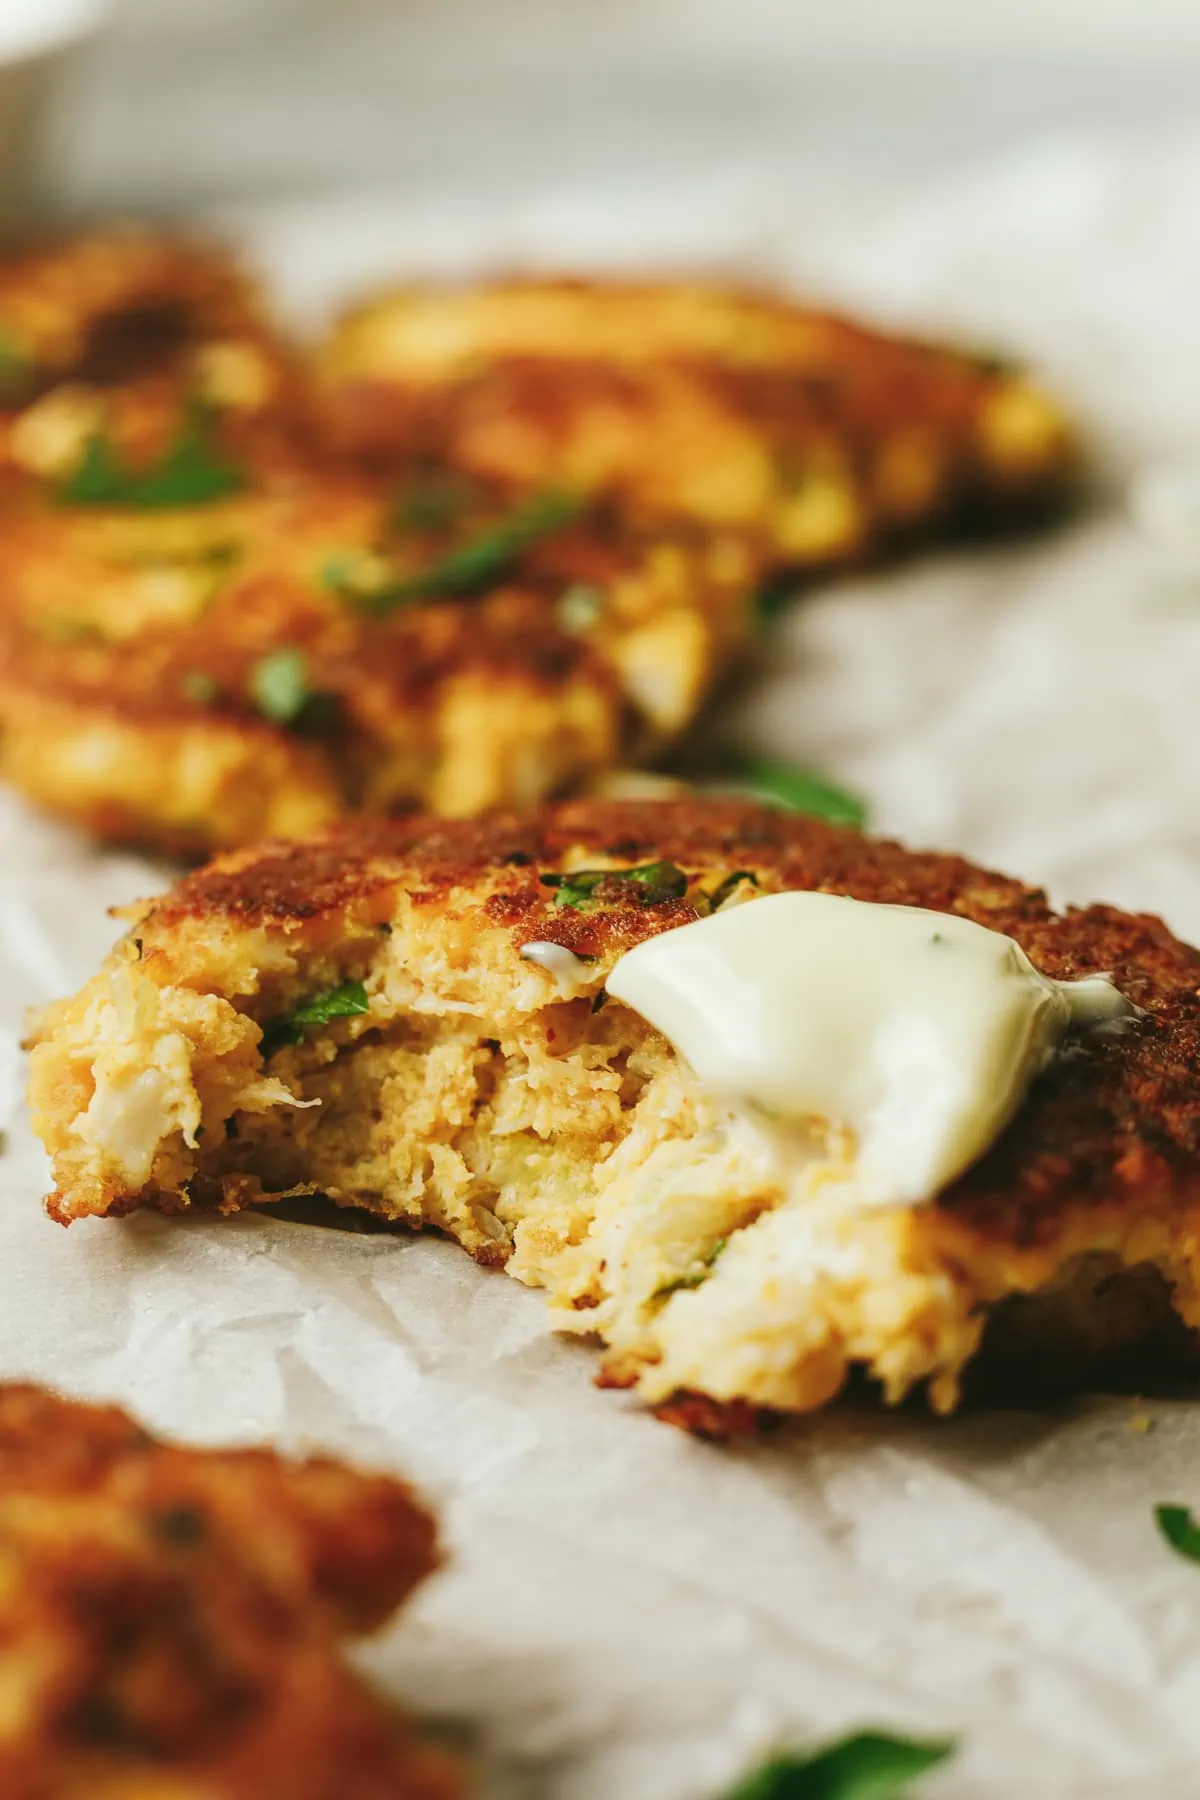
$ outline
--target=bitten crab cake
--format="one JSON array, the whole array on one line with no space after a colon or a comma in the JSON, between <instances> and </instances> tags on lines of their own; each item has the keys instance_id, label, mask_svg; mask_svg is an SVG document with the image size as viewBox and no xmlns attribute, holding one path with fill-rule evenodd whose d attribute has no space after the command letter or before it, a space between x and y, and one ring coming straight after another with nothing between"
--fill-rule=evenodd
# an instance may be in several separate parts
<instances>
[{"instance_id":1,"label":"bitten crab cake","mask_svg":"<svg viewBox=\"0 0 1200 1800\"><path fill-rule=\"evenodd\" d=\"M677 738L749 636L760 563L735 534L631 532L558 490L516 493L425 470L387 487L296 470L198 504L35 507L0 533L0 774L51 809L77 819L98 835L191 854L309 831L347 814L416 807L461 816L499 805L530 805Z\"/></svg>"},{"instance_id":2,"label":"bitten crab cake","mask_svg":"<svg viewBox=\"0 0 1200 1800\"><path fill-rule=\"evenodd\" d=\"M1200 1120L1194 1075L1200 1044L1200 955L1153 919L1098 906L1056 914L1040 892L949 855L920 854L812 819L741 802L566 802L529 817L373 822L222 857L140 908L100 974L37 1023L30 1089L35 1125L53 1158L52 1216L63 1222L135 1211L230 1213L317 1193L385 1220L447 1232L478 1259L548 1292L554 1326L604 1344L604 1379L699 1427L821 1405L860 1369L894 1401L924 1385L937 1409L950 1409L985 1333L1032 1360L1035 1387L1069 1354L1091 1366L1162 1345L1189 1356L1200 1315Z\"/></svg>"},{"instance_id":3,"label":"bitten crab cake","mask_svg":"<svg viewBox=\"0 0 1200 1800\"><path fill-rule=\"evenodd\" d=\"M378 1628L436 1562L433 1524L400 1482L361 1474L324 1458L292 1463L264 1450L194 1451L157 1442L117 1408L76 1404L31 1386L0 1385L0 1672L5 1702L0 1718L0 1789L7 1800L386 1800L453 1800L464 1790L456 1764L423 1741L343 1660L340 1641Z\"/></svg>"},{"instance_id":4,"label":"bitten crab cake","mask_svg":"<svg viewBox=\"0 0 1200 1800\"><path fill-rule=\"evenodd\" d=\"M773 565L798 570L842 565L905 542L974 525L1024 520L1060 505L1070 492L1077 462L1073 433L1057 403L1028 376L992 357L897 337L774 296L713 285L531 278L459 287L413 286L379 294L346 313L319 355L327 410L342 447L369 465L385 467L430 453L473 475L531 484L552 478L606 498L639 520L680 519L752 533Z\"/></svg>"}]
</instances>

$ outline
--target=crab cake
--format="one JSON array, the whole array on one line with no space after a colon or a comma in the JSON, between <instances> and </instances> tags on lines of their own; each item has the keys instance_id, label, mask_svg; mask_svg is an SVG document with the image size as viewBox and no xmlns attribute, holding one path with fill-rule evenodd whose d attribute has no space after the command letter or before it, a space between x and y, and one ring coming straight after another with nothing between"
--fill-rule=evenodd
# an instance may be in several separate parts
<instances>
[{"instance_id":1,"label":"crab cake","mask_svg":"<svg viewBox=\"0 0 1200 1800\"><path fill-rule=\"evenodd\" d=\"M0 773L48 807L78 819L99 835L190 853L308 831L350 812L422 806L453 815L539 800L678 736L749 633L759 564L745 542L729 534L635 535L551 492L519 496L423 476L395 492L300 475L194 508L42 509L11 523L0 543Z\"/></svg>"},{"instance_id":2,"label":"crab cake","mask_svg":"<svg viewBox=\"0 0 1200 1800\"><path fill-rule=\"evenodd\" d=\"M639 519L681 518L753 532L773 562L800 569L842 564L906 540L974 524L1020 519L1061 504L1070 490L1076 462L1073 434L1057 404L1024 375L989 358L894 337L767 295L703 285L641 285L579 280L523 280L467 288L401 288L368 300L343 318L321 355L329 413L342 446L371 465L401 465L416 453L434 454L467 472L531 484L552 477L613 499Z\"/></svg>"},{"instance_id":3,"label":"crab cake","mask_svg":"<svg viewBox=\"0 0 1200 1800\"><path fill-rule=\"evenodd\" d=\"M315 428L306 376L268 314L253 282L219 249L131 225L31 244L0 258L0 472L9 490L47 487L82 504L99 504L139 492L148 504L166 505L173 494L194 498L227 493L244 484L247 465L260 468L293 460L295 433Z\"/></svg>"},{"instance_id":4,"label":"crab cake","mask_svg":"<svg viewBox=\"0 0 1200 1800\"><path fill-rule=\"evenodd\" d=\"M0 1722L0 1789L9 1800L280 1800L451 1800L463 1790L451 1760L421 1742L340 1657L340 1639L379 1628L436 1561L433 1524L398 1480L359 1474L325 1458L290 1463L265 1450L193 1451L156 1442L119 1409L71 1403L32 1386L0 1385L0 1665L6 1702Z\"/></svg>"},{"instance_id":5,"label":"crab cake","mask_svg":"<svg viewBox=\"0 0 1200 1800\"><path fill-rule=\"evenodd\" d=\"M859 1368L894 1401L925 1384L937 1408L951 1408L989 1318L1019 1348L1021 1309L1032 1309L1037 1344L1092 1361L1177 1337L1190 1351L1200 1316L1200 1118L1194 1072L1200 1048L1200 956L1154 920L1100 907L1054 913L1040 892L951 856L917 853L796 815L736 802L579 802L468 823L376 822L223 857L140 909L100 975L40 1018L32 1061L31 1106L58 1183L48 1209L60 1222L145 1208L229 1212L316 1192L388 1220L449 1232L476 1257L549 1292L554 1325L604 1340L606 1378L699 1425L764 1408L805 1411L826 1401ZM621 1000L635 957L740 918L755 935L769 908L835 896L873 903L866 912L931 924L930 944L972 936L1001 950L1004 969L1042 986L1110 974L1082 985L1090 1006L1119 997L1125 1028L1081 1031L942 1180L867 1205L819 1163L820 1181L799 1184L757 1127L771 1114L731 1105L641 1012ZM926 1098L923 1077L900 1110L906 1121ZM838 1157L854 1155L827 1120Z\"/></svg>"}]
</instances>

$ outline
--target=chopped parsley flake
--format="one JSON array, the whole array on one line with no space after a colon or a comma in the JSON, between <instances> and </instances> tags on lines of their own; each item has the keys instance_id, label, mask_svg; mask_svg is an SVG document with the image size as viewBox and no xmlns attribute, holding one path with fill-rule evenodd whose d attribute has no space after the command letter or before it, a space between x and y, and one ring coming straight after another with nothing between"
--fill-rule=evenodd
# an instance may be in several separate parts
<instances>
[{"instance_id":1,"label":"chopped parsley flake","mask_svg":"<svg viewBox=\"0 0 1200 1800\"><path fill-rule=\"evenodd\" d=\"M700 1262L699 1266L665 1284L655 1291L653 1299L665 1298L678 1291L697 1288L708 1280L714 1265L727 1247L728 1238L722 1237L717 1240L704 1255Z\"/></svg>"},{"instance_id":2,"label":"chopped parsley flake","mask_svg":"<svg viewBox=\"0 0 1200 1800\"><path fill-rule=\"evenodd\" d=\"M224 455L215 439L212 410L194 401L186 408L176 435L157 461L140 470L130 469L106 432L95 432L88 440L79 464L57 489L60 503L75 506L110 506L152 509L201 505L243 490L246 480L240 469Z\"/></svg>"},{"instance_id":3,"label":"chopped parsley flake","mask_svg":"<svg viewBox=\"0 0 1200 1800\"><path fill-rule=\"evenodd\" d=\"M314 689L310 681L308 658L303 650L291 645L275 650L255 663L250 674L250 691L255 704L263 715L274 723L299 731L318 731L330 724L336 712L336 699L334 695Z\"/></svg>"},{"instance_id":4,"label":"chopped parsley flake","mask_svg":"<svg viewBox=\"0 0 1200 1800\"><path fill-rule=\"evenodd\" d=\"M526 550L578 516L580 503L568 495L551 491L526 499L495 526L453 549L414 576L366 583L354 579L354 564L338 557L331 560L323 571L323 579L346 599L369 612L383 614L399 606L438 596L465 596L504 576Z\"/></svg>"},{"instance_id":5,"label":"chopped parsley flake","mask_svg":"<svg viewBox=\"0 0 1200 1800\"><path fill-rule=\"evenodd\" d=\"M956 1749L953 1740L914 1740L868 1731L848 1736L806 1758L783 1757L772 1760L740 1784L726 1800L895 1800L915 1779L948 1759Z\"/></svg>"},{"instance_id":6,"label":"chopped parsley flake","mask_svg":"<svg viewBox=\"0 0 1200 1800\"><path fill-rule=\"evenodd\" d=\"M738 870L729 874L707 897L710 912L715 912L730 899L742 884L746 883L756 889L760 886L757 876L750 870Z\"/></svg>"},{"instance_id":7,"label":"chopped parsley flake","mask_svg":"<svg viewBox=\"0 0 1200 1800\"><path fill-rule=\"evenodd\" d=\"M638 889L637 902L646 908L660 905L671 899L683 897L687 892L688 876L670 861L660 860L647 864L615 869L583 869L567 874L543 874L540 878L542 885L556 889L553 904L557 907L570 907L583 911L589 910L599 897L596 891L606 884L613 887L632 884Z\"/></svg>"},{"instance_id":8,"label":"chopped parsley flake","mask_svg":"<svg viewBox=\"0 0 1200 1800\"><path fill-rule=\"evenodd\" d=\"M372 592L383 584L382 572L386 567L382 559L373 553L355 550L333 552L321 565L318 578L322 586L344 598L355 598L362 593Z\"/></svg>"},{"instance_id":9,"label":"chopped parsley flake","mask_svg":"<svg viewBox=\"0 0 1200 1800\"><path fill-rule=\"evenodd\" d=\"M1174 1504L1163 1504L1156 1507L1154 1515L1159 1531L1168 1544L1180 1555L1190 1561L1200 1562L1200 1529L1187 1506Z\"/></svg>"},{"instance_id":10,"label":"chopped parsley flake","mask_svg":"<svg viewBox=\"0 0 1200 1800\"><path fill-rule=\"evenodd\" d=\"M291 725L298 721L313 697L313 691L309 684L308 659L304 651L294 646L272 651L255 664L250 674L250 688L255 704L265 717L278 724Z\"/></svg>"},{"instance_id":11,"label":"chopped parsley flake","mask_svg":"<svg viewBox=\"0 0 1200 1800\"><path fill-rule=\"evenodd\" d=\"M985 346L978 346L972 349L963 350L958 353L959 359L980 375L993 378L1013 376L1019 372L1019 365L1010 354Z\"/></svg>"},{"instance_id":12,"label":"chopped parsley flake","mask_svg":"<svg viewBox=\"0 0 1200 1800\"><path fill-rule=\"evenodd\" d=\"M369 1011L368 998L363 984L358 981L348 981L310 997L286 1017L269 1021L263 1026L261 1048L264 1061L282 1046L299 1044L308 1030L319 1028L338 1018L362 1015Z\"/></svg>"},{"instance_id":13,"label":"chopped parsley flake","mask_svg":"<svg viewBox=\"0 0 1200 1800\"><path fill-rule=\"evenodd\" d=\"M822 819L832 824L863 828L867 818L866 806L861 799L815 774L766 759L748 759L735 765L734 776L737 785L762 800Z\"/></svg>"},{"instance_id":14,"label":"chopped parsley flake","mask_svg":"<svg viewBox=\"0 0 1200 1800\"><path fill-rule=\"evenodd\" d=\"M783 575L772 577L758 588L753 598L754 619L760 627L768 625L782 613L797 593L797 580Z\"/></svg>"}]
</instances>

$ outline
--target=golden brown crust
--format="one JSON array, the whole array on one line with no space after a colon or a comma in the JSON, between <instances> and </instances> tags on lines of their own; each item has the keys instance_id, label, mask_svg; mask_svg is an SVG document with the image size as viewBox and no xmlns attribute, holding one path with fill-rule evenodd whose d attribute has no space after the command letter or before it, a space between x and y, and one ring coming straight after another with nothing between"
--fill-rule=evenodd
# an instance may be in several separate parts
<instances>
[{"instance_id":1,"label":"golden brown crust","mask_svg":"<svg viewBox=\"0 0 1200 1800\"><path fill-rule=\"evenodd\" d=\"M738 802L683 800L656 803L569 801L529 818L506 814L465 822L383 821L340 828L308 843L276 846L218 861L181 881L153 908L139 929L148 949L188 919L228 918L240 925L284 928L407 889L419 908L441 909L453 894L511 932L515 944L542 939L606 961L643 938L698 916L687 898L648 907L619 889L588 912L556 907L539 877L571 860L640 864L663 858L693 877L751 868L765 888L819 888L863 899L957 912L1015 938L1045 974L1062 979L1104 970L1149 1016L1137 1031L1117 1038L1094 1037L1044 1075L994 1149L939 1202L956 1225L984 1238L1023 1248L1055 1235L1065 1207L1112 1207L1122 1212L1161 1205L1164 1191L1195 1199L1200 1193L1200 1113L1193 1074L1200 1056L1200 952L1176 939L1159 919L1100 906L1054 912L1042 892L951 855L915 852L811 819Z\"/></svg>"},{"instance_id":2,"label":"golden brown crust","mask_svg":"<svg viewBox=\"0 0 1200 1800\"><path fill-rule=\"evenodd\" d=\"M502 803L534 803L683 728L746 632L758 564L735 543L617 537L603 518L569 520L531 545L481 591L408 597L376 610L337 582L338 571L366 563L396 581L434 565L513 516L510 498L478 489L452 527L389 534L390 496L360 484L295 477L190 513L116 515L40 509L10 523L0 546L0 764L17 784L104 834L200 849L307 831L346 812L423 805L455 815ZM284 650L299 660L307 703L293 719L268 719L258 683L265 664ZM596 616L581 630L563 615L564 595L584 594Z\"/></svg>"},{"instance_id":3,"label":"golden brown crust","mask_svg":"<svg viewBox=\"0 0 1200 1800\"><path fill-rule=\"evenodd\" d=\"M1077 470L1072 434L1056 404L1013 370L978 355L887 335L769 294L695 283L647 284L548 279L500 282L462 289L400 289L368 301L346 315L323 352L329 418L338 445L371 467L394 467L425 455L482 476L526 482L555 477L613 499L634 518L690 518L754 532L774 561L802 568L844 564L922 534L1023 516L1062 504Z\"/></svg>"},{"instance_id":4,"label":"golden brown crust","mask_svg":"<svg viewBox=\"0 0 1200 1800\"><path fill-rule=\"evenodd\" d=\"M221 250L131 226L31 246L0 262L0 772L40 802L102 835L188 854L308 831L343 815L416 807L456 816L584 789L613 765L638 763L683 735L754 629L754 594L782 567L834 566L985 513L1024 512L1060 497L1075 462L1069 432L1053 404L1027 384L960 353L902 341L765 296L709 287L519 282L388 297L336 332L315 371L282 338L253 283ZM562 520L467 580L438 581L438 568L550 499L566 504ZM256 671L281 650L301 659L314 703L293 717L265 716Z\"/></svg>"},{"instance_id":5,"label":"golden brown crust","mask_svg":"<svg viewBox=\"0 0 1200 1800\"><path fill-rule=\"evenodd\" d=\"M693 1436L717 1445L758 1436L779 1424L782 1415L769 1408L753 1405L743 1400L719 1401L706 1394L690 1390L678 1390L669 1399L653 1407L654 1414L661 1422L675 1426ZM616 1376L606 1368L595 1379L594 1385L601 1389L625 1390L635 1385L634 1378Z\"/></svg>"},{"instance_id":6,"label":"golden brown crust","mask_svg":"<svg viewBox=\"0 0 1200 1800\"><path fill-rule=\"evenodd\" d=\"M0 1387L0 1599L7 1705L0 1735L0 1786L8 1800L81 1800L92 1791L130 1800L149 1792L219 1800L450 1800L461 1791L458 1774L444 1757L428 1748L338 1659L337 1638L380 1625L435 1562L433 1524L398 1481L359 1475L325 1458L290 1464L265 1451L199 1452L159 1444L117 1408L81 1406L28 1386Z\"/></svg>"},{"instance_id":7,"label":"golden brown crust","mask_svg":"<svg viewBox=\"0 0 1200 1800\"><path fill-rule=\"evenodd\" d=\"M132 224L32 242L0 259L0 469L8 483L55 483L70 473L92 433L101 432L134 467L154 460L177 433L182 410L192 400L208 405L218 443L241 465L257 474L297 461L297 436L304 437L306 460L314 455L317 418L299 359L271 318L256 284L229 253L216 246Z\"/></svg>"},{"instance_id":8,"label":"golden brown crust","mask_svg":"<svg viewBox=\"0 0 1200 1800\"><path fill-rule=\"evenodd\" d=\"M1054 913L1041 892L952 856L922 853L753 804L690 797L665 802L581 801L468 821L380 820L226 855L137 911L132 931L80 995L46 1011L32 1056L31 1105L59 1184L48 1208L59 1221L152 1208L230 1212L319 1192L340 1205L448 1231L479 1259L549 1291L556 1325L603 1340L608 1380L708 1434L750 1424L763 1408L802 1412L825 1403L859 1366L894 1400L926 1383L936 1408L952 1407L989 1315L1036 1295L1039 1340L1121 1358L1169 1342L1193 1354L1200 1325L1200 1138L1193 1074L1200 1045L1200 955L1155 920L1100 906ZM1038 1077L1012 1124L964 1179L922 1205L873 1209L842 1202L838 1185L798 1192L753 1128L707 1091L646 1021L604 993L611 963L632 944L706 914L735 875L767 892L807 888L961 914L1015 938L1050 977L1108 973L1146 1015L1122 1034L1083 1033ZM575 951L574 961L523 953L535 943ZM1164 1329L1165 1296L1182 1326Z\"/></svg>"}]
</instances>

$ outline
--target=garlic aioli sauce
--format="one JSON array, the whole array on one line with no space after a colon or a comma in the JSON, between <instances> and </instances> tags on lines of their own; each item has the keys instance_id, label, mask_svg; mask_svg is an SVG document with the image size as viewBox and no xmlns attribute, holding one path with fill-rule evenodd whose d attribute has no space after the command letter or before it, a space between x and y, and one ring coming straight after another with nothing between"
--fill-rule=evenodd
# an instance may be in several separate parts
<instances>
[{"instance_id":1,"label":"garlic aioli sauce","mask_svg":"<svg viewBox=\"0 0 1200 1800\"><path fill-rule=\"evenodd\" d=\"M553 942L540 940L526 943L519 951L521 959L543 969L555 978L561 998L571 998L588 978L588 962L565 947Z\"/></svg>"},{"instance_id":2,"label":"garlic aioli sauce","mask_svg":"<svg viewBox=\"0 0 1200 1800\"><path fill-rule=\"evenodd\" d=\"M1014 940L959 916L814 892L768 895L659 935L621 956L607 979L607 990L663 1033L706 1085L760 1121L776 1139L816 1145L850 1132L857 1152L842 1172L864 1204L908 1204L930 1199L982 1156L1017 1110L1030 1084L1071 1028L1090 1029L1141 1015L1104 975L1064 983L1041 976Z\"/></svg>"}]
</instances>

